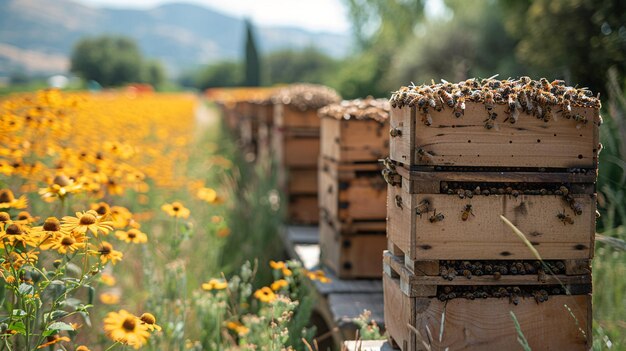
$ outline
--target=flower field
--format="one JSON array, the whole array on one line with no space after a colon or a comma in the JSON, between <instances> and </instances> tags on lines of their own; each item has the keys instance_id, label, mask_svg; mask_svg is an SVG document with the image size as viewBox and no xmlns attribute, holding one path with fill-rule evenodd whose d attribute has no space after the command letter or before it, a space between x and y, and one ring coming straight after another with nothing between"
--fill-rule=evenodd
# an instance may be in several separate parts
<instances>
[{"instance_id":1,"label":"flower field","mask_svg":"<svg viewBox=\"0 0 626 351\"><path fill-rule=\"evenodd\" d=\"M313 332L306 328L312 306L307 280L327 280L322 273L305 271L295 262L269 261L276 253L277 195L271 183L242 185L250 174L260 170L242 170L236 166L236 148L222 133L215 121L199 121L196 109L201 106L194 96L182 94L62 93L54 89L7 97L0 101L0 339L0 350L103 350L126 348L161 350L227 349L252 345L269 350L280 350L286 345L303 345ZM252 208L268 214L241 221ZM253 228L262 233L246 240Z\"/></svg>"}]
</instances>

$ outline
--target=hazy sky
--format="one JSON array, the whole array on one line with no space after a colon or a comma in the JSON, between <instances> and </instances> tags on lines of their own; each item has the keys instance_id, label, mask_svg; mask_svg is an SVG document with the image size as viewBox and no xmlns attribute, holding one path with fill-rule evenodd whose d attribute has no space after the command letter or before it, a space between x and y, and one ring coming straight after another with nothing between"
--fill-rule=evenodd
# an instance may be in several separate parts
<instances>
[{"instance_id":1,"label":"hazy sky","mask_svg":"<svg viewBox=\"0 0 626 351\"><path fill-rule=\"evenodd\" d=\"M82 3L99 7L148 8L169 2L184 2L202 4L220 11L239 17L250 17L255 24L270 25L289 25L317 31L325 31L349 34L350 24L347 17L347 8L341 0L315 0L311 1L297 0L76 0Z\"/></svg>"}]
</instances>

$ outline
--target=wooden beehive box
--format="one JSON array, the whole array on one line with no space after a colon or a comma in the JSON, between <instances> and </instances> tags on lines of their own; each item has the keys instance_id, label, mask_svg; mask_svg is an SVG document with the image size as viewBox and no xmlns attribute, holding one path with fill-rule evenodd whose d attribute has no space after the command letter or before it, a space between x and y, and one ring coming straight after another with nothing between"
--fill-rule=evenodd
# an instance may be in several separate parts
<instances>
[{"instance_id":1,"label":"wooden beehive box","mask_svg":"<svg viewBox=\"0 0 626 351\"><path fill-rule=\"evenodd\" d=\"M326 105L340 101L340 96L332 89L324 86L311 84L293 84L277 91L271 98L274 103L274 111L273 121L274 125L280 129L303 130L319 130L320 126L320 121L317 115L317 110Z\"/></svg>"},{"instance_id":2,"label":"wooden beehive box","mask_svg":"<svg viewBox=\"0 0 626 351\"><path fill-rule=\"evenodd\" d=\"M593 255L596 215L595 172L579 173L507 172L436 172L408 171L398 166L396 179L401 179L400 183L388 186L387 200L388 238L412 260L445 259L531 259L535 257L525 242L515 235L499 216L506 217L525 234L528 240L544 259L591 259Z\"/></svg>"},{"instance_id":3,"label":"wooden beehive box","mask_svg":"<svg viewBox=\"0 0 626 351\"><path fill-rule=\"evenodd\" d=\"M342 163L370 163L387 156L389 152L389 139L388 126L389 104L386 99L380 99L366 98L368 99L345 100L340 103L326 106L318 111L321 118L321 157Z\"/></svg>"},{"instance_id":4,"label":"wooden beehive box","mask_svg":"<svg viewBox=\"0 0 626 351\"><path fill-rule=\"evenodd\" d=\"M280 129L275 126L272 132L272 144L273 156L276 161L279 168L280 173L292 168L306 168L317 169L317 164L319 156L320 143L319 134L319 130L315 130L305 131L301 130L296 132L284 129Z\"/></svg>"},{"instance_id":5,"label":"wooden beehive box","mask_svg":"<svg viewBox=\"0 0 626 351\"><path fill-rule=\"evenodd\" d=\"M381 175L381 165L377 163L361 164L352 164L338 163L328 159L320 158L319 163L319 189L320 207L327 211L331 218L344 223L350 223L356 221L385 221L386 215L386 197L387 185Z\"/></svg>"},{"instance_id":6,"label":"wooden beehive box","mask_svg":"<svg viewBox=\"0 0 626 351\"><path fill-rule=\"evenodd\" d=\"M352 225L343 225L339 222L334 222L328 215L323 214L319 224L320 236L320 261L334 272L341 279L364 278L380 278L382 273L382 264L380 257L387 244L384 228L384 222L376 222L356 223Z\"/></svg>"},{"instance_id":7,"label":"wooden beehive box","mask_svg":"<svg viewBox=\"0 0 626 351\"><path fill-rule=\"evenodd\" d=\"M519 349L518 333L513 320L513 314L519 323L521 332L533 350L588 350L591 346L591 279L589 271L570 272L549 276L542 280L535 274L509 276L504 274L498 280L484 276L468 279L461 275L451 281L436 275L414 274L406 269L401 259L386 252L383 277L385 322L390 338L403 350L496 350Z\"/></svg>"},{"instance_id":8,"label":"wooden beehive box","mask_svg":"<svg viewBox=\"0 0 626 351\"><path fill-rule=\"evenodd\" d=\"M317 194L288 194L287 219L290 223L310 225L319 223L319 211Z\"/></svg>"}]
</instances>

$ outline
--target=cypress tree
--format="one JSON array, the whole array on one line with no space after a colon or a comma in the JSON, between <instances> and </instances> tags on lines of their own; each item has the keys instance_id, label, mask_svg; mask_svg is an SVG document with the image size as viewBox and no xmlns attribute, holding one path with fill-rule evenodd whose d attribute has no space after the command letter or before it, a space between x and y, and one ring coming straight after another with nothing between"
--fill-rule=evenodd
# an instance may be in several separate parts
<instances>
[{"instance_id":1,"label":"cypress tree","mask_svg":"<svg viewBox=\"0 0 626 351\"><path fill-rule=\"evenodd\" d=\"M245 85L253 87L260 85L260 63L253 32L251 21L247 20L245 22L246 26L245 61Z\"/></svg>"}]
</instances>

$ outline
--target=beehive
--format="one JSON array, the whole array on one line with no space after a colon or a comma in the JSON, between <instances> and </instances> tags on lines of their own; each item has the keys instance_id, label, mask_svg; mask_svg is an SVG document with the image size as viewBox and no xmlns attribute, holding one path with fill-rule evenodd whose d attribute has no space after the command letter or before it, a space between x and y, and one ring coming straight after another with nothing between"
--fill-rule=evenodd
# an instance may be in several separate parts
<instances>
[{"instance_id":1,"label":"beehive","mask_svg":"<svg viewBox=\"0 0 626 351\"><path fill-rule=\"evenodd\" d=\"M379 258L386 246L385 229L386 205L386 184L380 172L381 168L380 157L388 153L388 127L387 123L389 106L387 101L369 98L361 100L352 100L326 106L319 111L321 122L321 154L319 164L319 201L321 214L320 235L321 261L341 278L372 278L381 276L382 266Z\"/></svg>"},{"instance_id":2,"label":"beehive","mask_svg":"<svg viewBox=\"0 0 626 351\"><path fill-rule=\"evenodd\" d=\"M514 309L531 345L541 349L586 349L590 346L591 286L589 262L593 255L596 214L596 191L599 115L600 102L588 91L565 86L562 81L533 80L525 77L517 80L471 79L457 84L445 83L418 87L403 87L392 95L390 125L390 157L383 172L389 185L387 195L389 248L396 260L386 257L385 293L386 317L404 305L409 311L397 320L387 320L388 331L404 350L424 349L418 335L425 339L425 325L433 333L440 328L433 319L444 310L450 316L446 341L429 339L432 347L457 349L500 349L518 346L514 327L498 332L498 326L510 322L509 304L491 296L475 300L440 302L441 290L458 285L440 277L441 262L475 260L514 262L518 260L558 260L566 267L587 266L586 274L574 276L551 276L540 282L530 277L475 278L459 283L484 292L485 286L533 286L540 291L543 285L566 289L542 304L524 300ZM572 314L560 310L563 303L577 307L573 314L583 322L581 326L571 324ZM524 239L517 236L503 220L502 215L523 233ZM543 330L553 332L556 336L550 340ZM403 327L406 321L414 328Z\"/></svg>"},{"instance_id":3,"label":"beehive","mask_svg":"<svg viewBox=\"0 0 626 351\"><path fill-rule=\"evenodd\" d=\"M314 224L318 222L319 212L317 205L317 162L319 157L320 143L320 122L316 111L327 104L336 102L341 99L334 90L324 86L308 84L295 84L278 90L272 97L273 107L273 112L271 136L272 153L276 161L279 174L279 182L288 199L287 217L289 222L301 224Z\"/></svg>"}]
</instances>

